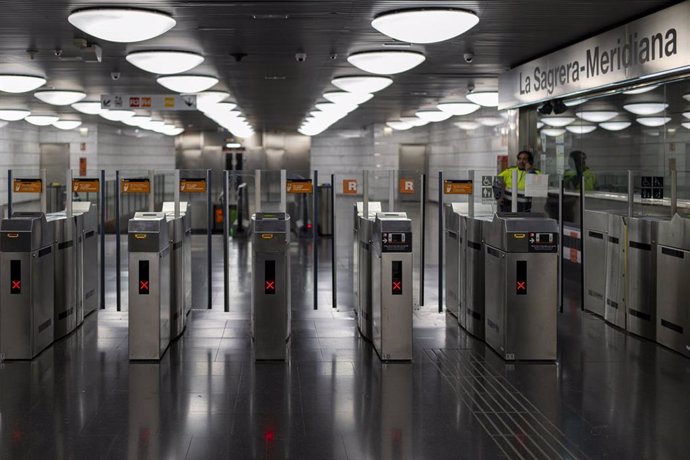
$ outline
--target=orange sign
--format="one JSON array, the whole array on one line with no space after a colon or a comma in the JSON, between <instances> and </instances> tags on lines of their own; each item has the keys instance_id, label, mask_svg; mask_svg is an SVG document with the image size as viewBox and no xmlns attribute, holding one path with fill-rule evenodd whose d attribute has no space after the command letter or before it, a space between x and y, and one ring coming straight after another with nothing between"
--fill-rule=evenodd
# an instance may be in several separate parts
<instances>
[{"instance_id":1,"label":"orange sign","mask_svg":"<svg viewBox=\"0 0 690 460\"><path fill-rule=\"evenodd\" d=\"M206 179L180 179L180 192L185 193L206 193L207 189Z\"/></svg>"},{"instance_id":2,"label":"orange sign","mask_svg":"<svg viewBox=\"0 0 690 460\"><path fill-rule=\"evenodd\" d=\"M350 195L356 195L357 193L357 180L353 179L345 179L342 181L343 187L343 194Z\"/></svg>"},{"instance_id":3,"label":"orange sign","mask_svg":"<svg viewBox=\"0 0 690 460\"><path fill-rule=\"evenodd\" d=\"M100 184L99 179L95 178L82 178L78 179L72 179L72 192L87 192L89 193L94 192L98 193L100 189Z\"/></svg>"},{"instance_id":4,"label":"orange sign","mask_svg":"<svg viewBox=\"0 0 690 460\"><path fill-rule=\"evenodd\" d=\"M313 187L311 179L300 179L298 180L288 180L286 188L287 193L296 194L308 194L313 192Z\"/></svg>"},{"instance_id":5,"label":"orange sign","mask_svg":"<svg viewBox=\"0 0 690 460\"><path fill-rule=\"evenodd\" d=\"M23 179L15 178L13 182L13 191L16 193L42 193L42 179Z\"/></svg>"},{"instance_id":6,"label":"orange sign","mask_svg":"<svg viewBox=\"0 0 690 460\"><path fill-rule=\"evenodd\" d=\"M404 194L414 194L415 192L415 180L413 179L400 179L399 184L399 193Z\"/></svg>"},{"instance_id":7,"label":"orange sign","mask_svg":"<svg viewBox=\"0 0 690 460\"><path fill-rule=\"evenodd\" d=\"M135 178L131 179L121 179L121 193L150 193L151 189L150 182L148 178Z\"/></svg>"},{"instance_id":8,"label":"orange sign","mask_svg":"<svg viewBox=\"0 0 690 460\"><path fill-rule=\"evenodd\" d=\"M85 157L80 157L79 162L79 175L84 177L87 173L87 158Z\"/></svg>"},{"instance_id":9,"label":"orange sign","mask_svg":"<svg viewBox=\"0 0 690 460\"><path fill-rule=\"evenodd\" d=\"M469 195L473 193L473 184L471 180L444 180L444 194L452 194Z\"/></svg>"}]
</instances>

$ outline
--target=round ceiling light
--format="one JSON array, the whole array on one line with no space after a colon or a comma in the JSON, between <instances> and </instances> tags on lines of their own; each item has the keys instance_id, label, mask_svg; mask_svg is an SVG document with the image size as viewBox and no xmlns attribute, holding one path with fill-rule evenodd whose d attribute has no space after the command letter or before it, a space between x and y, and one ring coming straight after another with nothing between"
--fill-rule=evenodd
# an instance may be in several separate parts
<instances>
[{"instance_id":1,"label":"round ceiling light","mask_svg":"<svg viewBox=\"0 0 690 460\"><path fill-rule=\"evenodd\" d=\"M82 122L78 120L59 120L55 122L54 121L53 126L56 128L63 130L70 130L75 129L80 126L81 126Z\"/></svg>"},{"instance_id":2,"label":"round ceiling light","mask_svg":"<svg viewBox=\"0 0 690 460\"><path fill-rule=\"evenodd\" d=\"M576 124L574 125L566 126L566 130L572 133L577 134L587 134L592 132L597 129L597 125L581 124Z\"/></svg>"},{"instance_id":3,"label":"round ceiling light","mask_svg":"<svg viewBox=\"0 0 690 460\"><path fill-rule=\"evenodd\" d=\"M439 110L431 109L426 110L420 110L415 113L416 116L424 120L431 122L438 122L446 120L450 118L452 114Z\"/></svg>"},{"instance_id":4,"label":"round ceiling light","mask_svg":"<svg viewBox=\"0 0 690 460\"><path fill-rule=\"evenodd\" d=\"M315 104L315 108L321 111L331 113L331 112L345 114L349 113L356 109L358 106L354 104L348 104L340 103L338 104L330 102L324 102Z\"/></svg>"},{"instance_id":5,"label":"round ceiling light","mask_svg":"<svg viewBox=\"0 0 690 460\"><path fill-rule=\"evenodd\" d=\"M552 117L543 117L539 120L549 126L558 128L563 127L572 123L577 119L573 117L564 117L554 116Z\"/></svg>"},{"instance_id":6,"label":"round ceiling light","mask_svg":"<svg viewBox=\"0 0 690 460\"><path fill-rule=\"evenodd\" d=\"M618 112L614 111L597 110L593 111L580 111L575 113L576 116L586 121L596 123L609 121L617 116Z\"/></svg>"},{"instance_id":7,"label":"round ceiling light","mask_svg":"<svg viewBox=\"0 0 690 460\"><path fill-rule=\"evenodd\" d=\"M151 121L151 117L147 116L140 115L136 115L131 117L123 119L123 122L131 126L137 126L142 127L144 123Z\"/></svg>"},{"instance_id":8,"label":"round ceiling light","mask_svg":"<svg viewBox=\"0 0 690 460\"><path fill-rule=\"evenodd\" d=\"M631 122L625 121L610 121L606 122L599 123L599 126L604 129L610 131L619 131L627 128L631 126Z\"/></svg>"},{"instance_id":9,"label":"round ceiling light","mask_svg":"<svg viewBox=\"0 0 690 460\"><path fill-rule=\"evenodd\" d=\"M0 109L0 120L9 121L18 121L23 119L30 115L31 111L24 109Z\"/></svg>"},{"instance_id":10,"label":"round ceiling light","mask_svg":"<svg viewBox=\"0 0 690 460\"><path fill-rule=\"evenodd\" d=\"M454 125L461 129L466 130L473 130L478 129L481 125L480 123L473 121L462 121L454 123Z\"/></svg>"},{"instance_id":11,"label":"round ceiling light","mask_svg":"<svg viewBox=\"0 0 690 460\"><path fill-rule=\"evenodd\" d=\"M355 93L344 91L331 91L323 94L323 97L327 100L334 103L338 104L342 103L347 104L354 104L358 105L366 102L373 98L373 94L365 93Z\"/></svg>"},{"instance_id":12,"label":"round ceiling light","mask_svg":"<svg viewBox=\"0 0 690 460\"><path fill-rule=\"evenodd\" d=\"M85 98L86 94L82 91L64 90L44 90L35 92L34 96L40 100L48 104L61 106L73 104Z\"/></svg>"},{"instance_id":13,"label":"round ceiling light","mask_svg":"<svg viewBox=\"0 0 690 460\"><path fill-rule=\"evenodd\" d=\"M47 126L52 124L59 120L59 117L55 115L30 115L23 119L36 126Z\"/></svg>"},{"instance_id":14,"label":"round ceiling light","mask_svg":"<svg viewBox=\"0 0 690 460\"><path fill-rule=\"evenodd\" d=\"M641 117L636 119L637 122L645 126L650 127L658 127L662 126L671 121L672 117Z\"/></svg>"},{"instance_id":15,"label":"round ceiling light","mask_svg":"<svg viewBox=\"0 0 690 460\"><path fill-rule=\"evenodd\" d=\"M370 25L383 34L400 41L412 43L438 43L459 36L472 28L479 22L479 18L472 12L460 9L440 8L432 8L428 9L413 9L394 11L378 15Z\"/></svg>"},{"instance_id":16,"label":"round ceiling light","mask_svg":"<svg viewBox=\"0 0 690 460\"><path fill-rule=\"evenodd\" d=\"M637 103L632 103L624 105L623 108L628 111L634 114L643 116L656 114L661 112L668 108L669 104L665 103L643 102Z\"/></svg>"},{"instance_id":17,"label":"round ceiling light","mask_svg":"<svg viewBox=\"0 0 690 460\"><path fill-rule=\"evenodd\" d=\"M571 107L579 105L588 101L584 98L580 98L578 99L572 99L564 101L564 103L567 107Z\"/></svg>"},{"instance_id":18,"label":"round ceiling light","mask_svg":"<svg viewBox=\"0 0 690 460\"><path fill-rule=\"evenodd\" d=\"M458 116L470 114L474 112L481 107L475 103L467 102L450 102L448 103L441 103L437 105L438 109L449 114Z\"/></svg>"},{"instance_id":19,"label":"round ceiling light","mask_svg":"<svg viewBox=\"0 0 690 460\"><path fill-rule=\"evenodd\" d=\"M85 114L96 115L100 114L104 109L101 108L101 101L82 101L71 104L72 108L80 112Z\"/></svg>"},{"instance_id":20,"label":"round ceiling light","mask_svg":"<svg viewBox=\"0 0 690 460\"><path fill-rule=\"evenodd\" d=\"M411 69L421 64L426 59L423 53L413 51L395 50L383 50L381 51L370 51L351 54L347 59L349 63L363 71L371 73L385 75L402 73Z\"/></svg>"},{"instance_id":21,"label":"round ceiling light","mask_svg":"<svg viewBox=\"0 0 690 460\"><path fill-rule=\"evenodd\" d=\"M152 10L134 8L114 7L96 7L76 10L68 16L68 21L75 27L92 36L108 41L122 43L132 43L150 39L158 36L166 32L175 26L176 22L169 14Z\"/></svg>"},{"instance_id":22,"label":"round ceiling light","mask_svg":"<svg viewBox=\"0 0 690 460\"><path fill-rule=\"evenodd\" d=\"M184 128L171 125L172 126L166 126L163 132L163 134L170 136L176 136L184 132Z\"/></svg>"},{"instance_id":23,"label":"round ceiling light","mask_svg":"<svg viewBox=\"0 0 690 460\"><path fill-rule=\"evenodd\" d=\"M498 97L498 92L494 91L480 91L478 92L471 92L466 95L467 99L481 106L488 107L497 107L499 102Z\"/></svg>"},{"instance_id":24,"label":"round ceiling light","mask_svg":"<svg viewBox=\"0 0 690 460\"><path fill-rule=\"evenodd\" d=\"M155 130L160 129L164 126L165 126L165 122L161 120L155 120L149 119L151 120L142 123L141 126L142 128L155 131Z\"/></svg>"},{"instance_id":25,"label":"round ceiling light","mask_svg":"<svg viewBox=\"0 0 690 460\"><path fill-rule=\"evenodd\" d=\"M559 128L545 128L540 131L540 132L547 136L554 137L560 136L564 134L566 132L565 129Z\"/></svg>"},{"instance_id":26,"label":"round ceiling light","mask_svg":"<svg viewBox=\"0 0 690 460\"><path fill-rule=\"evenodd\" d=\"M386 123L386 125L395 130L407 130L412 128L413 127L411 124L404 122L400 120L393 120L395 121L390 121Z\"/></svg>"},{"instance_id":27,"label":"round ceiling light","mask_svg":"<svg viewBox=\"0 0 690 460\"><path fill-rule=\"evenodd\" d=\"M157 51L137 51L127 54L126 60L135 66L145 71L156 74L170 74L181 73L192 69L199 65L204 61L204 57L197 53L182 51L163 50Z\"/></svg>"},{"instance_id":28,"label":"round ceiling light","mask_svg":"<svg viewBox=\"0 0 690 460\"><path fill-rule=\"evenodd\" d=\"M104 118L111 121L121 121L127 118L133 117L136 113L134 111L126 109L114 109L110 110L106 110L102 111L99 115Z\"/></svg>"},{"instance_id":29,"label":"round ceiling light","mask_svg":"<svg viewBox=\"0 0 690 460\"><path fill-rule=\"evenodd\" d=\"M166 88L179 93L197 93L205 91L218 83L219 80L215 77L203 75L174 75L170 76L165 76L157 78L157 82Z\"/></svg>"},{"instance_id":30,"label":"round ceiling light","mask_svg":"<svg viewBox=\"0 0 690 460\"><path fill-rule=\"evenodd\" d=\"M685 128L690 130L690 122L685 122L681 123L681 125Z\"/></svg>"},{"instance_id":31,"label":"round ceiling light","mask_svg":"<svg viewBox=\"0 0 690 460\"><path fill-rule=\"evenodd\" d=\"M8 74L0 74L0 91L17 94L32 91L44 85L47 81L45 78L37 76Z\"/></svg>"},{"instance_id":32,"label":"round ceiling light","mask_svg":"<svg viewBox=\"0 0 690 460\"><path fill-rule=\"evenodd\" d=\"M498 126L506 122L505 118L499 117L478 117L474 120L485 126L492 127Z\"/></svg>"},{"instance_id":33,"label":"round ceiling light","mask_svg":"<svg viewBox=\"0 0 690 460\"><path fill-rule=\"evenodd\" d=\"M347 76L345 77L336 77L331 82L333 85L344 91L355 93L366 93L368 94L375 93L387 87L393 83L392 78L381 76Z\"/></svg>"},{"instance_id":34,"label":"round ceiling light","mask_svg":"<svg viewBox=\"0 0 690 460\"><path fill-rule=\"evenodd\" d=\"M640 94L648 92L653 90L659 87L659 85L648 85L650 86L645 86L625 91L623 91L623 94L630 95Z\"/></svg>"},{"instance_id":35,"label":"round ceiling light","mask_svg":"<svg viewBox=\"0 0 690 460\"><path fill-rule=\"evenodd\" d=\"M419 127L427 125L429 122L428 120L424 120L419 118L419 117L414 116L410 116L408 117L400 117L400 121L410 124L413 127Z\"/></svg>"}]
</instances>

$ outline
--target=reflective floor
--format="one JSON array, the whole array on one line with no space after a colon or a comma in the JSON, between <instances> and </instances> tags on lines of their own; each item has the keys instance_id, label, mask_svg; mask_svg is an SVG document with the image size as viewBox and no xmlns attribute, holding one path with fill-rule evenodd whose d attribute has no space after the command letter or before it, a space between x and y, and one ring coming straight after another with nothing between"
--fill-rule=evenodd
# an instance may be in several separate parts
<instances>
[{"instance_id":1,"label":"reflective floor","mask_svg":"<svg viewBox=\"0 0 690 460\"><path fill-rule=\"evenodd\" d=\"M459 329L452 317L437 313L435 304L414 311L414 361L410 364L381 365L370 344L358 336L350 309L330 309L328 283L318 286L325 307L313 310L312 274L309 263L311 245L293 244L293 314L290 363L254 364L249 333L249 248L234 242L231 249L230 313L223 313L222 264L214 263L212 310L193 310L184 336L172 345L159 364L129 363L127 353L127 313L110 309L91 315L77 332L56 343L31 362L7 362L0 364L0 459L42 458L109 459L212 458L306 459L609 458L685 458L690 448L690 360L649 342L628 335L569 304L559 319L559 364L506 364L484 345Z\"/></svg>"}]
</instances>

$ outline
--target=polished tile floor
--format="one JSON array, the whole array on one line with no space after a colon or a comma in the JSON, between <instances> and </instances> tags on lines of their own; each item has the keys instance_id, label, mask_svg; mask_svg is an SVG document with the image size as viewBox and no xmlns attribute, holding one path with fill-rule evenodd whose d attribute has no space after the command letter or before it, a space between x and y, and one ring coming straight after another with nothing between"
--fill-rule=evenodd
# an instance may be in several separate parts
<instances>
[{"instance_id":1,"label":"polished tile floor","mask_svg":"<svg viewBox=\"0 0 690 460\"><path fill-rule=\"evenodd\" d=\"M437 313L435 304L415 310L413 363L381 365L370 344L358 336L352 312L346 308L330 309L328 284L319 283L319 294L326 306L313 310L309 243L293 243L293 312L290 363L253 363L249 333L248 247L240 242L232 244L231 312L223 313L222 266L214 265L212 310L193 310L183 337L172 345L159 364L127 362L127 313L108 309L89 316L79 331L56 343L31 362L0 363L0 458L148 459L179 458L202 459L327 459L624 458L685 459L690 449L690 360L647 341L630 336L569 304L559 319L559 363L506 363L481 343L458 328L452 316Z\"/></svg>"}]
</instances>

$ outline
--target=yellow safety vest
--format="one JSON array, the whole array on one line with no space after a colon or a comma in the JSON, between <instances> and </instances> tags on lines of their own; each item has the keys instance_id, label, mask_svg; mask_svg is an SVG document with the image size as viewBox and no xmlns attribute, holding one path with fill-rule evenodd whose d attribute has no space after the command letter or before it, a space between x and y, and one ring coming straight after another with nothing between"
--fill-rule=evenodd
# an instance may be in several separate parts
<instances>
[{"instance_id":1,"label":"yellow safety vest","mask_svg":"<svg viewBox=\"0 0 690 460\"><path fill-rule=\"evenodd\" d=\"M518 185L518 192L524 192L525 188L526 176L531 173L525 170L520 170L516 167L509 167L497 175L502 178L505 185L505 190L508 194L512 192L512 171L515 170L517 171ZM534 170L533 175L534 173L538 174L541 173L537 170Z\"/></svg>"}]
</instances>

